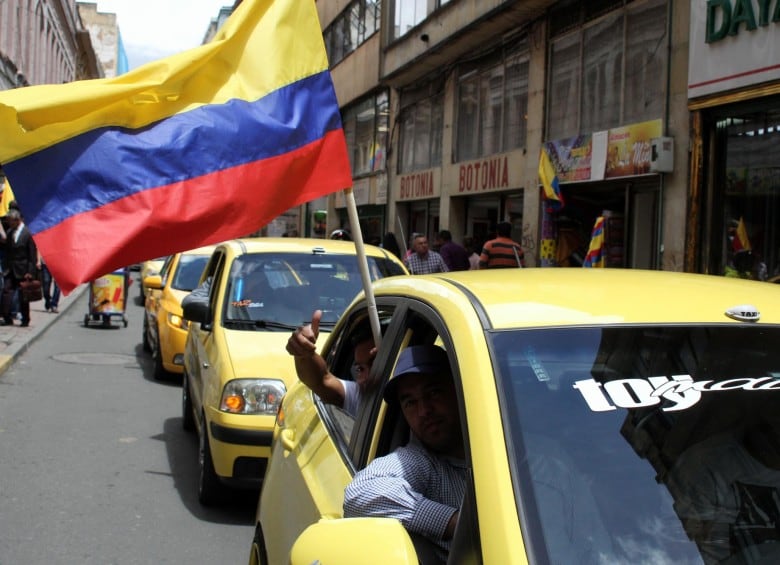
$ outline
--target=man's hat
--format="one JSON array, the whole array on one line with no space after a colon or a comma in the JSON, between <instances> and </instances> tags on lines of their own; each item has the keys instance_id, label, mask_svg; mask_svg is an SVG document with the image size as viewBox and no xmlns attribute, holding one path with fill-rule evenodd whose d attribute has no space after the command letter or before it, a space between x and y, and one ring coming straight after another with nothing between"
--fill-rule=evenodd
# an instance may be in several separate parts
<instances>
[{"instance_id":1,"label":"man's hat","mask_svg":"<svg viewBox=\"0 0 780 565\"><path fill-rule=\"evenodd\" d=\"M446 351L439 346L431 345L419 345L408 347L401 352L392 376L386 385L382 396L387 403L397 402L397 384L400 377L415 374L435 375L444 373L448 375L451 371Z\"/></svg>"}]
</instances>

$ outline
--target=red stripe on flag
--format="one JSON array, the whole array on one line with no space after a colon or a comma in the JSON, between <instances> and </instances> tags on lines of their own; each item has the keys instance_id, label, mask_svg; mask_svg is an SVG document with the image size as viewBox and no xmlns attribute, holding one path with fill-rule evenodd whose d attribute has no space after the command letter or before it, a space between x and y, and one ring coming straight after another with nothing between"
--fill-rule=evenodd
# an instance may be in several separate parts
<instances>
[{"instance_id":1,"label":"red stripe on flag","mask_svg":"<svg viewBox=\"0 0 780 565\"><path fill-rule=\"evenodd\" d=\"M147 259L247 235L256 231L290 208L352 185L343 129L328 132L324 138L287 154L219 171L182 182L146 190L113 202L98 209L74 216L47 230L37 233L34 238L52 274L65 294L82 282L89 281L123 267Z\"/></svg>"}]
</instances>

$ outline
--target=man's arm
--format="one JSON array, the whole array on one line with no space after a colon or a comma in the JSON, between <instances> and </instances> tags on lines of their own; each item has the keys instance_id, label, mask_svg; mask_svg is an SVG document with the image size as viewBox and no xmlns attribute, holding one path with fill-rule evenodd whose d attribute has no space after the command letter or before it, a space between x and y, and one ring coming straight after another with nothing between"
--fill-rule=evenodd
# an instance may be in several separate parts
<instances>
[{"instance_id":1,"label":"man's arm","mask_svg":"<svg viewBox=\"0 0 780 565\"><path fill-rule=\"evenodd\" d=\"M326 403L332 404L343 407L345 395L344 386L340 380L330 372L323 357L316 352L316 342L319 331L319 325L322 315L322 310L316 310L313 314L311 323L297 329L289 338L286 349L295 359L296 372L300 380L305 384Z\"/></svg>"},{"instance_id":2,"label":"man's arm","mask_svg":"<svg viewBox=\"0 0 780 565\"><path fill-rule=\"evenodd\" d=\"M449 477L455 481L454 487L446 492L458 499L439 502L427 497L424 493L429 490L430 484L441 480L442 469L432 464L432 458L423 455L420 447L404 447L386 456L375 459L365 468L357 473L345 491L344 517L391 517L399 520L409 532L420 534L433 540L451 540L458 517L458 508L462 501L462 493L465 488L465 477Z\"/></svg>"}]
</instances>

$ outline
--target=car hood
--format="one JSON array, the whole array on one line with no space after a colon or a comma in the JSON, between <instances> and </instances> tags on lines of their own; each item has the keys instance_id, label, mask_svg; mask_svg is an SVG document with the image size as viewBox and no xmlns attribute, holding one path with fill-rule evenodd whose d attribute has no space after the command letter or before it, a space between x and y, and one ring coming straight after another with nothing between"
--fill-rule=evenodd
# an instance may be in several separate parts
<instances>
[{"instance_id":1,"label":"car hood","mask_svg":"<svg viewBox=\"0 0 780 565\"><path fill-rule=\"evenodd\" d=\"M235 378L273 378L283 380L288 389L297 379L293 357L285 349L291 332L248 331L230 330L224 332L227 349Z\"/></svg>"}]
</instances>

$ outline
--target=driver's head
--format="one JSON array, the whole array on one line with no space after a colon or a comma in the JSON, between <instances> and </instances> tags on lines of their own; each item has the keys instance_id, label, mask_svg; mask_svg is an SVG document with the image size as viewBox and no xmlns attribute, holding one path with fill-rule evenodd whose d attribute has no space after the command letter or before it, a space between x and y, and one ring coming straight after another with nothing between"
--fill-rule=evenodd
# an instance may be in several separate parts
<instances>
[{"instance_id":1,"label":"driver's head","mask_svg":"<svg viewBox=\"0 0 780 565\"><path fill-rule=\"evenodd\" d=\"M400 354L392 377L385 387L384 398L387 402L398 404L412 432L428 449L447 455L462 457L463 451L457 397L452 373L446 353L442 348L434 345L420 345L407 347Z\"/></svg>"}]
</instances>

